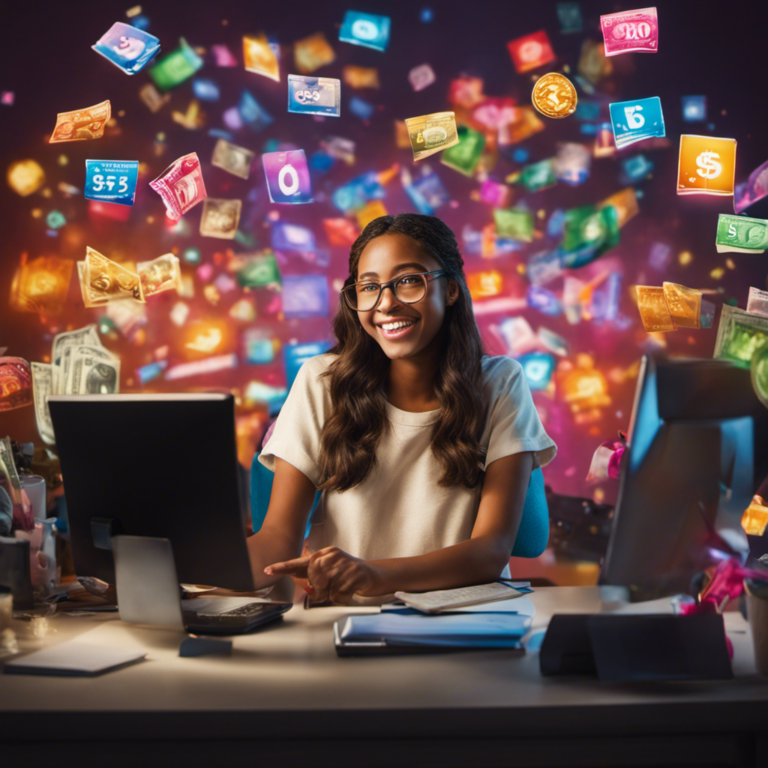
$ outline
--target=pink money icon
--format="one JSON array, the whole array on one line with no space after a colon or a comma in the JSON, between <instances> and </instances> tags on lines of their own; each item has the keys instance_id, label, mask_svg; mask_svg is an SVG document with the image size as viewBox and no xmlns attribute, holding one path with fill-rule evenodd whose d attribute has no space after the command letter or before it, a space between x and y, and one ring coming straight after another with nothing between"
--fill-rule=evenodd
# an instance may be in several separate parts
<instances>
[{"instance_id":1,"label":"pink money icon","mask_svg":"<svg viewBox=\"0 0 768 768\"><path fill-rule=\"evenodd\" d=\"M149 182L150 186L160 195L167 209L167 216L177 222L183 214L207 197L199 159L196 153L191 153L177 159L159 176L154 180Z\"/></svg>"},{"instance_id":2,"label":"pink money icon","mask_svg":"<svg viewBox=\"0 0 768 768\"><path fill-rule=\"evenodd\" d=\"M613 56L629 52L658 52L658 22L657 11L655 7L627 11L606 15L600 17L602 31L604 38L606 56Z\"/></svg>"}]
</instances>

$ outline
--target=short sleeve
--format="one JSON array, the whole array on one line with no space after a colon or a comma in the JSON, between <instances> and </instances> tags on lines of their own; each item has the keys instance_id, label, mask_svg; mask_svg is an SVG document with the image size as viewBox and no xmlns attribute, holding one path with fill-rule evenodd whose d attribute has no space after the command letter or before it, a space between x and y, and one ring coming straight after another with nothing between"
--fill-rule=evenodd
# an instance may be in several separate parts
<instances>
[{"instance_id":1,"label":"short sleeve","mask_svg":"<svg viewBox=\"0 0 768 768\"><path fill-rule=\"evenodd\" d=\"M483 469L487 470L488 465L497 459L520 452L535 451L540 466L544 466L553 460L557 452L556 444L545 431L534 405L533 399L521 365L518 361L505 357L495 368L492 390L494 398L489 412L490 432L487 454Z\"/></svg>"},{"instance_id":2,"label":"short sleeve","mask_svg":"<svg viewBox=\"0 0 768 768\"><path fill-rule=\"evenodd\" d=\"M284 404L281 409L273 425L274 429L262 448L258 461L270 471L275 472L275 456L285 460L304 473L316 487L322 482L317 461L320 453L321 440L320 436L327 413L328 405L326 388L318 375L325 368L314 357L302 364L298 372Z\"/></svg>"}]
</instances>

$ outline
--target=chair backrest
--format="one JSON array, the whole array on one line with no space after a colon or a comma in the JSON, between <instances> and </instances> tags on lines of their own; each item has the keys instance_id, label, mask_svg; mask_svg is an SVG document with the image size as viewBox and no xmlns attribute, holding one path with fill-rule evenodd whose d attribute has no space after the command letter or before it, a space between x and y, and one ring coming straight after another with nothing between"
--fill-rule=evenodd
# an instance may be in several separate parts
<instances>
[{"instance_id":1,"label":"chair backrest","mask_svg":"<svg viewBox=\"0 0 768 768\"><path fill-rule=\"evenodd\" d=\"M511 556L515 557L534 558L542 554L548 542L549 530L549 514L541 468L536 468L531 475L520 525ZM250 482L251 492L251 511L253 531L257 532L262 526L268 509L274 474L260 463L256 454L252 462ZM321 498L321 492L317 490L305 532L305 539L309 534L312 516Z\"/></svg>"}]
</instances>

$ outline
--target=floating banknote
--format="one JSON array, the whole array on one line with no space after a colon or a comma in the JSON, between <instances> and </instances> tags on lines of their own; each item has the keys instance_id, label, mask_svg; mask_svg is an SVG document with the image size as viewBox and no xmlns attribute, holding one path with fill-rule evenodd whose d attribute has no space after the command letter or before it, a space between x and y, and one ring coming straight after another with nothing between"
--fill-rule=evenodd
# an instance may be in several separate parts
<instances>
[{"instance_id":1,"label":"floating banknote","mask_svg":"<svg viewBox=\"0 0 768 768\"><path fill-rule=\"evenodd\" d=\"M189 78L203 66L203 60L189 45L186 40L182 37L178 48L166 55L147 71L157 87L164 91L171 89Z\"/></svg>"},{"instance_id":2,"label":"floating banknote","mask_svg":"<svg viewBox=\"0 0 768 768\"><path fill-rule=\"evenodd\" d=\"M0 357L0 412L10 410L32 404L32 376L29 363L24 359L17 357Z\"/></svg>"},{"instance_id":3,"label":"floating banknote","mask_svg":"<svg viewBox=\"0 0 768 768\"><path fill-rule=\"evenodd\" d=\"M485 134L462 125L458 129L457 133L458 139L458 144L450 146L443 152L440 159L441 163L467 176L471 176L477 167L483 154L486 142Z\"/></svg>"},{"instance_id":4,"label":"floating banknote","mask_svg":"<svg viewBox=\"0 0 768 768\"><path fill-rule=\"evenodd\" d=\"M254 288L252 287L281 286L282 279L275 255L270 252L249 257L236 275L237 281L241 287Z\"/></svg>"},{"instance_id":5,"label":"floating banknote","mask_svg":"<svg viewBox=\"0 0 768 768\"><path fill-rule=\"evenodd\" d=\"M666 135L660 99L655 97L630 101L611 103L609 107L616 147L620 149L632 143L656 136L662 137Z\"/></svg>"},{"instance_id":6,"label":"floating banknote","mask_svg":"<svg viewBox=\"0 0 768 768\"><path fill-rule=\"evenodd\" d=\"M644 328L647 332L667 332L677 330L669 311L666 300L663 287L636 285L638 307Z\"/></svg>"},{"instance_id":7,"label":"floating banknote","mask_svg":"<svg viewBox=\"0 0 768 768\"><path fill-rule=\"evenodd\" d=\"M67 382L65 390L68 394L116 394L119 390L120 360L114 355L100 346L79 346L72 349Z\"/></svg>"},{"instance_id":8,"label":"floating banknote","mask_svg":"<svg viewBox=\"0 0 768 768\"><path fill-rule=\"evenodd\" d=\"M54 143L101 138L104 134L104 129L111 116L111 104L108 99L98 104L87 108L57 114L57 122L48 143Z\"/></svg>"},{"instance_id":9,"label":"floating banknote","mask_svg":"<svg viewBox=\"0 0 768 768\"><path fill-rule=\"evenodd\" d=\"M293 150L285 152L274 152L262 154L262 158L270 201L274 203L293 203L297 204L313 202L312 194L311 181L304 150Z\"/></svg>"},{"instance_id":10,"label":"floating banknote","mask_svg":"<svg viewBox=\"0 0 768 768\"><path fill-rule=\"evenodd\" d=\"M30 261L23 253L19 266L15 272L11 285L10 298L10 307L16 311L43 313L49 315L60 314L65 302L74 262L57 256L41 256Z\"/></svg>"},{"instance_id":11,"label":"floating banknote","mask_svg":"<svg viewBox=\"0 0 768 768\"><path fill-rule=\"evenodd\" d=\"M157 113L170 99L170 94L165 94L161 95L155 86L151 83L146 83L139 91L139 96L152 113Z\"/></svg>"},{"instance_id":12,"label":"floating banknote","mask_svg":"<svg viewBox=\"0 0 768 768\"><path fill-rule=\"evenodd\" d=\"M768 343L762 343L757 348L752 356L751 365L751 377L754 390L763 405L768 409Z\"/></svg>"},{"instance_id":13,"label":"floating banknote","mask_svg":"<svg viewBox=\"0 0 768 768\"><path fill-rule=\"evenodd\" d=\"M413 152L414 160L419 160L458 144L460 140L456 125L454 112L439 112L417 117L405 119Z\"/></svg>"},{"instance_id":14,"label":"floating banknote","mask_svg":"<svg viewBox=\"0 0 768 768\"><path fill-rule=\"evenodd\" d=\"M335 59L335 53L322 31L294 42L294 60L297 70L303 74L308 74L323 66L332 63Z\"/></svg>"},{"instance_id":15,"label":"floating banknote","mask_svg":"<svg viewBox=\"0 0 768 768\"><path fill-rule=\"evenodd\" d=\"M154 180L149 182L150 186L161 196L166 207L168 217L176 222L185 213L201 201L207 197L199 159L197 154L193 152L177 159Z\"/></svg>"},{"instance_id":16,"label":"floating banknote","mask_svg":"<svg viewBox=\"0 0 768 768\"><path fill-rule=\"evenodd\" d=\"M663 292L672 321L681 327L696 328L701 328L701 315L702 295L701 291L670 282L663 282Z\"/></svg>"},{"instance_id":17,"label":"floating banknote","mask_svg":"<svg viewBox=\"0 0 768 768\"><path fill-rule=\"evenodd\" d=\"M507 44L508 50L518 73L524 73L555 61L556 57L545 29L514 40Z\"/></svg>"},{"instance_id":18,"label":"floating banknote","mask_svg":"<svg viewBox=\"0 0 768 768\"><path fill-rule=\"evenodd\" d=\"M236 236L242 205L242 201L238 199L226 199L206 198L200 223L200 235L228 239L232 239Z\"/></svg>"},{"instance_id":19,"label":"floating banknote","mask_svg":"<svg viewBox=\"0 0 768 768\"><path fill-rule=\"evenodd\" d=\"M592 262L619 242L619 224L616 209L612 204L599 209L591 204L566 211L564 222L562 250L562 263L566 268L575 269Z\"/></svg>"},{"instance_id":20,"label":"floating banknote","mask_svg":"<svg viewBox=\"0 0 768 768\"><path fill-rule=\"evenodd\" d=\"M410 83L414 91L420 91L435 82L436 78L435 74L432 68L429 64L423 64L410 70L408 77Z\"/></svg>"},{"instance_id":21,"label":"floating banknote","mask_svg":"<svg viewBox=\"0 0 768 768\"><path fill-rule=\"evenodd\" d=\"M332 116L340 116L340 83L338 79L323 77L312 77L301 75L288 75L288 112L317 115Z\"/></svg>"},{"instance_id":22,"label":"floating banknote","mask_svg":"<svg viewBox=\"0 0 768 768\"><path fill-rule=\"evenodd\" d=\"M342 71L342 80L353 89L371 88L379 90L380 86L379 77L377 68L362 67L353 65L346 65Z\"/></svg>"},{"instance_id":23,"label":"floating banknote","mask_svg":"<svg viewBox=\"0 0 768 768\"><path fill-rule=\"evenodd\" d=\"M606 56L613 56L630 52L658 52L658 20L656 7L626 11L601 16L600 21L604 39Z\"/></svg>"},{"instance_id":24,"label":"floating banknote","mask_svg":"<svg viewBox=\"0 0 768 768\"><path fill-rule=\"evenodd\" d=\"M84 198L92 200L131 206L134 202L138 176L139 161L95 160L86 160L86 178L84 190Z\"/></svg>"},{"instance_id":25,"label":"floating banknote","mask_svg":"<svg viewBox=\"0 0 768 768\"><path fill-rule=\"evenodd\" d=\"M205 114L201 112L199 103L196 99L192 99L187 108L186 112L182 112L178 110L172 110L171 115L173 121L182 126L188 130L195 130L201 127L205 124Z\"/></svg>"},{"instance_id":26,"label":"floating banknote","mask_svg":"<svg viewBox=\"0 0 768 768\"><path fill-rule=\"evenodd\" d=\"M510 146L521 142L533 135L544 130L545 126L533 107L519 107L515 109L515 119L510 123L505 123L500 125L498 135L498 142L500 146Z\"/></svg>"},{"instance_id":27,"label":"floating banknote","mask_svg":"<svg viewBox=\"0 0 768 768\"><path fill-rule=\"evenodd\" d=\"M160 43L159 39L148 33L131 25L120 22L116 22L91 48L128 74L132 75L142 70L146 64L160 51Z\"/></svg>"},{"instance_id":28,"label":"floating banknote","mask_svg":"<svg viewBox=\"0 0 768 768\"><path fill-rule=\"evenodd\" d=\"M734 207L735 213L740 213L754 203L768 195L768 160L750 174L746 183L737 185L734 192Z\"/></svg>"},{"instance_id":29,"label":"floating banknote","mask_svg":"<svg viewBox=\"0 0 768 768\"><path fill-rule=\"evenodd\" d=\"M768 317L750 313L724 303L722 308L713 357L730 360L741 367L750 368L753 355L763 345L768 344Z\"/></svg>"},{"instance_id":30,"label":"floating banknote","mask_svg":"<svg viewBox=\"0 0 768 768\"><path fill-rule=\"evenodd\" d=\"M572 83L564 76L559 73L554 72L543 75L535 84L532 93L532 103L539 112L550 118L564 118L574 113L577 107L578 100L576 91Z\"/></svg>"},{"instance_id":31,"label":"floating banknote","mask_svg":"<svg viewBox=\"0 0 768 768\"><path fill-rule=\"evenodd\" d=\"M178 291L181 287L181 275L179 259L173 253L168 253L149 261L137 263L137 272L141 283L142 293L145 298L168 290L174 290Z\"/></svg>"},{"instance_id":32,"label":"floating banknote","mask_svg":"<svg viewBox=\"0 0 768 768\"><path fill-rule=\"evenodd\" d=\"M557 14L561 27L561 34L577 33L581 32L583 28L583 19L579 2L558 2L556 6Z\"/></svg>"},{"instance_id":33,"label":"floating banknote","mask_svg":"<svg viewBox=\"0 0 768 768\"><path fill-rule=\"evenodd\" d=\"M280 79L278 59L265 34L261 33L257 35L243 36L243 44L244 66L247 71L256 73L278 82Z\"/></svg>"},{"instance_id":34,"label":"floating banknote","mask_svg":"<svg viewBox=\"0 0 768 768\"><path fill-rule=\"evenodd\" d=\"M615 208L618 227L621 228L639 213L636 190L632 187L628 187L620 190L597 204L598 211L610 205Z\"/></svg>"},{"instance_id":35,"label":"floating banknote","mask_svg":"<svg viewBox=\"0 0 768 768\"><path fill-rule=\"evenodd\" d=\"M84 285L84 291L88 301L113 300L131 298L140 301L145 301L142 293L140 280L138 274L109 259L87 245L86 250L85 268L83 277Z\"/></svg>"},{"instance_id":36,"label":"floating banknote","mask_svg":"<svg viewBox=\"0 0 768 768\"><path fill-rule=\"evenodd\" d=\"M768 318L768 291L764 291L754 287L750 287L747 305L747 312L763 316Z\"/></svg>"},{"instance_id":37,"label":"floating banknote","mask_svg":"<svg viewBox=\"0 0 768 768\"><path fill-rule=\"evenodd\" d=\"M735 158L737 141L733 139L684 134L680 136L677 194L694 194L733 195L734 191Z\"/></svg>"},{"instance_id":38,"label":"floating banknote","mask_svg":"<svg viewBox=\"0 0 768 768\"><path fill-rule=\"evenodd\" d=\"M559 142L557 154L552 163L556 179L575 187L585 182L589 177L591 162L591 153L588 147L574 142Z\"/></svg>"},{"instance_id":39,"label":"floating banknote","mask_svg":"<svg viewBox=\"0 0 768 768\"><path fill-rule=\"evenodd\" d=\"M31 362L31 368L36 422L39 433L43 441L50 445L55 444L55 437L48 405L48 397L53 394L52 381L52 365L35 362Z\"/></svg>"},{"instance_id":40,"label":"floating banknote","mask_svg":"<svg viewBox=\"0 0 768 768\"><path fill-rule=\"evenodd\" d=\"M272 123L274 119L259 103L250 92L244 90L238 103L237 112L242 121L254 131L257 132L263 129Z\"/></svg>"},{"instance_id":41,"label":"floating banknote","mask_svg":"<svg viewBox=\"0 0 768 768\"><path fill-rule=\"evenodd\" d=\"M95 323L82 328L57 334L54 338L52 347L51 380L51 394L61 394L63 383L63 359L68 348L84 345L100 346L100 342Z\"/></svg>"},{"instance_id":42,"label":"floating banknote","mask_svg":"<svg viewBox=\"0 0 768 768\"><path fill-rule=\"evenodd\" d=\"M339 32L339 41L372 48L376 50L383 51L388 47L391 21L390 17L365 13L357 11L347 10Z\"/></svg>"},{"instance_id":43,"label":"floating banknote","mask_svg":"<svg viewBox=\"0 0 768 768\"><path fill-rule=\"evenodd\" d=\"M213 165L222 169L238 177L245 179L249 177L252 163L255 153L252 151L229 142L224 139L219 139L216 143L211 161Z\"/></svg>"},{"instance_id":44,"label":"floating banknote","mask_svg":"<svg viewBox=\"0 0 768 768\"><path fill-rule=\"evenodd\" d=\"M768 220L725 214L719 214L716 237L716 248L719 253L727 252L762 253L768 248Z\"/></svg>"},{"instance_id":45,"label":"floating banknote","mask_svg":"<svg viewBox=\"0 0 768 768\"><path fill-rule=\"evenodd\" d=\"M90 308L104 306L109 303L109 299L106 297L93 300L89 299L89 294L86 290L85 275L86 263L84 260L76 262L78 276L78 280L80 285L82 299L85 307Z\"/></svg>"},{"instance_id":46,"label":"floating banknote","mask_svg":"<svg viewBox=\"0 0 768 768\"><path fill-rule=\"evenodd\" d=\"M525 242L532 242L533 238L534 220L532 212L524 209L516 209L494 209L493 213L496 226L496 232L499 237L508 238Z\"/></svg>"}]
</instances>

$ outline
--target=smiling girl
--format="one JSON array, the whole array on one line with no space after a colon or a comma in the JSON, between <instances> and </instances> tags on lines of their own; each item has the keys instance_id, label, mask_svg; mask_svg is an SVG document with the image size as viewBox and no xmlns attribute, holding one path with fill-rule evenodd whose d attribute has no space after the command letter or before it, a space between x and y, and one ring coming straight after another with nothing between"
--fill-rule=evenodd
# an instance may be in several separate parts
<instances>
[{"instance_id":1,"label":"smiling girl","mask_svg":"<svg viewBox=\"0 0 768 768\"><path fill-rule=\"evenodd\" d=\"M271 585L285 574L308 579L313 600L329 600L345 605L390 602L395 591L426 591L489 582L507 574L532 469L550 462L557 448L542 427L520 364L511 358L484 354L457 242L451 229L437 217L406 213L378 218L368 224L350 249L349 270L333 325L337 345L303 364L258 460L275 474L268 511L262 529L248 540L256 587ZM316 489L323 492L314 515L302 558L302 539Z\"/></svg>"}]
</instances>

